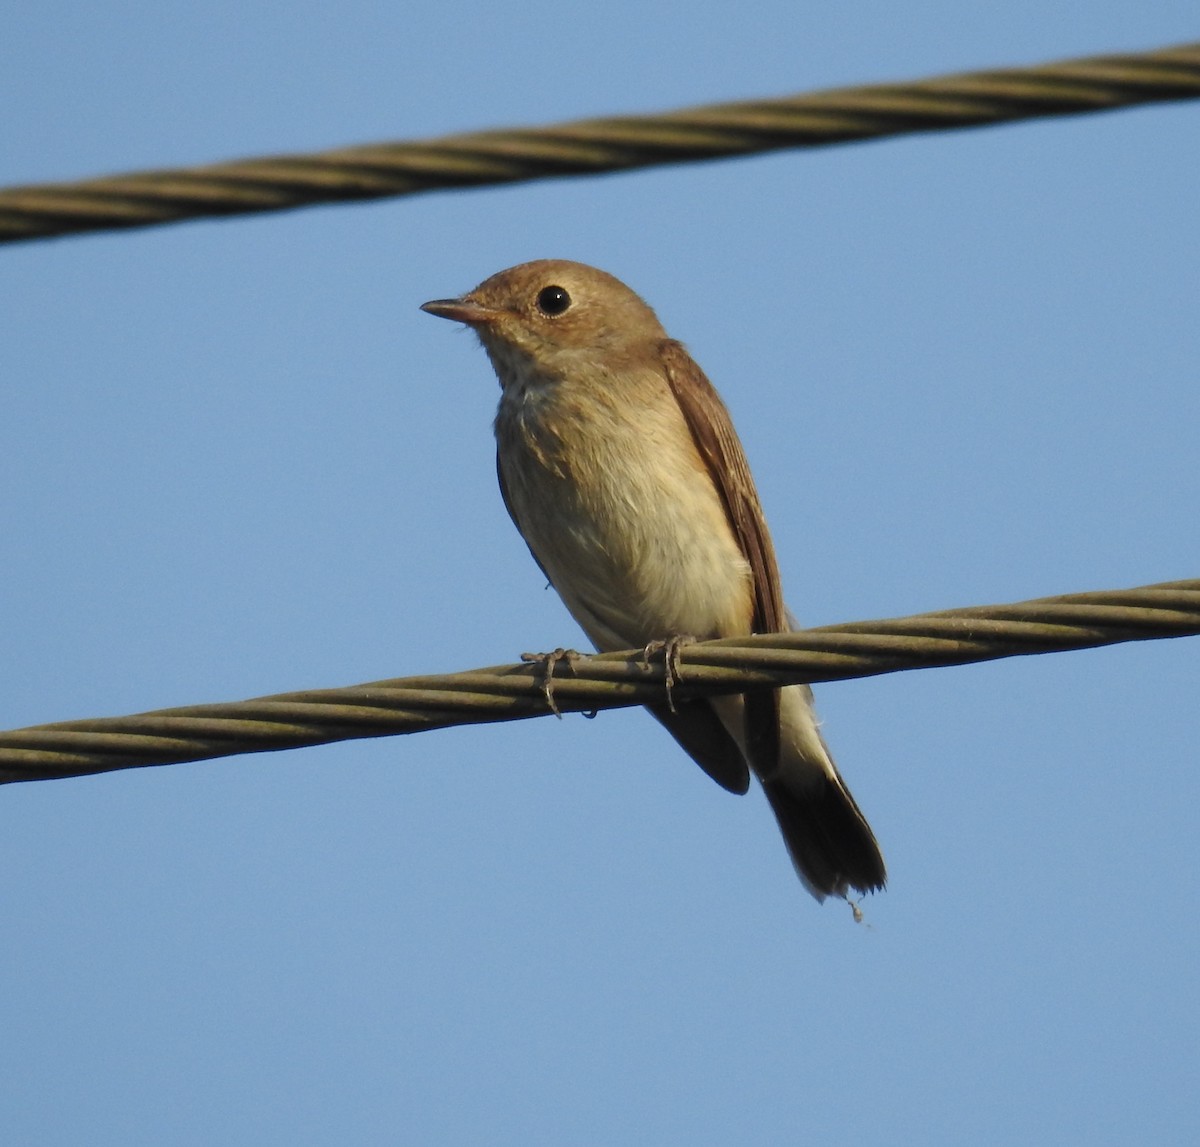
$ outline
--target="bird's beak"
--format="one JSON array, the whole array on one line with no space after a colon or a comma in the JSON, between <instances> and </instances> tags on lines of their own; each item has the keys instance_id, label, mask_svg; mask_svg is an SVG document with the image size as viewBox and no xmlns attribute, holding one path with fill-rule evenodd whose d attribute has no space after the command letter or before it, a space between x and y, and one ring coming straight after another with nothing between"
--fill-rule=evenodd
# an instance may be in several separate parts
<instances>
[{"instance_id":1,"label":"bird's beak","mask_svg":"<svg viewBox=\"0 0 1200 1147\"><path fill-rule=\"evenodd\" d=\"M432 300L421 305L420 309L435 316L464 323L473 326L484 325L495 321L500 315L499 311L484 306L468 297L464 298Z\"/></svg>"}]
</instances>

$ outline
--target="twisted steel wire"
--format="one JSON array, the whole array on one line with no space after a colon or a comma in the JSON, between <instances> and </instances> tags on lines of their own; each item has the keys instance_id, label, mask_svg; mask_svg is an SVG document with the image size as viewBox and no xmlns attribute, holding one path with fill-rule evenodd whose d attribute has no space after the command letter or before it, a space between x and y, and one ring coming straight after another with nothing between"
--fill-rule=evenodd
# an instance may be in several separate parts
<instances>
[{"instance_id":1,"label":"twisted steel wire","mask_svg":"<svg viewBox=\"0 0 1200 1147\"><path fill-rule=\"evenodd\" d=\"M512 664L448 675L393 679L337 689L306 690L237 702L172 708L125 717L79 720L0 732L0 783L79 776L100 772L421 731L454 725L523 719L554 711L577 712L630 706L664 700L664 666L636 651L575 658L557 665L549 683L545 664ZM1093 647L1121 642L1200 634L1200 578L1125 590L1074 594L1005 605L956 609L897 619L826 626L787 634L721 640L685 646L671 695L676 699L790 684L864 677L909 669L950 666L1014 656Z\"/></svg>"},{"instance_id":2,"label":"twisted steel wire","mask_svg":"<svg viewBox=\"0 0 1200 1147\"><path fill-rule=\"evenodd\" d=\"M196 218L282 210L302 206L633 168L1051 116L1076 114L1200 97L1200 42L1150 52L1077 59L1037 66L952 75L918 81L826 90L782 98L693 107L663 114L582 120L537 128L485 131L416 141L384 143L310 154L275 156L180 169L141 172L68 183L21 186L0 190L0 243L78 232L147 226Z\"/></svg>"}]
</instances>

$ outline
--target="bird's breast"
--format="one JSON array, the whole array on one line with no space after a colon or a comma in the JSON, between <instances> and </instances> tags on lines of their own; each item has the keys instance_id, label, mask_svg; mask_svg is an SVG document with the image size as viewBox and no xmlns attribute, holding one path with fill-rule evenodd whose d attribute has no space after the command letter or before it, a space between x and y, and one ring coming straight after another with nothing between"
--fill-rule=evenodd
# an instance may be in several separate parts
<instances>
[{"instance_id":1,"label":"bird's breast","mask_svg":"<svg viewBox=\"0 0 1200 1147\"><path fill-rule=\"evenodd\" d=\"M511 514L524 538L573 615L600 649L629 648L682 633L700 638L749 633L752 603L749 566L735 539L722 501L665 379L651 373L587 386L568 380L521 386L506 385L496 421L499 469Z\"/></svg>"}]
</instances>

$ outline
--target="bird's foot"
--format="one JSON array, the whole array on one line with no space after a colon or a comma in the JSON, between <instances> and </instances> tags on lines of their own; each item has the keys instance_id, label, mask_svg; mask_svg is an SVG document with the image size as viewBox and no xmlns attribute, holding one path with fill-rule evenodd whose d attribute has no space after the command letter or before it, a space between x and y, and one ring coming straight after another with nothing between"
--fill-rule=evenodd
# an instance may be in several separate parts
<instances>
[{"instance_id":1,"label":"bird's foot","mask_svg":"<svg viewBox=\"0 0 1200 1147\"><path fill-rule=\"evenodd\" d=\"M521 661L527 663L540 664L542 671L542 692L548 707L558 718L563 718L554 697L554 676L557 665L562 662L568 669L582 656L577 650L560 647L551 652L543 653L521 653Z\"/></svg>"},{"instance_id":2,"label":"bird's foot","mask_svg":"<svg viewBox=\"0 0 1200 1147\"><path fill-rule=\"evenodd\" d=\"M652 641L644 647L640 664L649 669L651 657L661 654L664 668L664 683L667 703L671 713L677 712L673 696L674 686L678 683L683 647L696 641L694 636L677 634L667 639Z\"/></svg>"}]
</instances>

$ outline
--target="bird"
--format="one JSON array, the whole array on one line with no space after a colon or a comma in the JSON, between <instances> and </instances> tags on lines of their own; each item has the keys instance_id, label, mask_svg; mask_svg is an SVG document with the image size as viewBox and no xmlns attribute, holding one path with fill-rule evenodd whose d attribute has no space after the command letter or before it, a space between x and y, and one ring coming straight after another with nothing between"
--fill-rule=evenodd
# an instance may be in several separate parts
<instances>
[{"instance_id":1,"label":"bird","mask_svg":"<svg viewBox=\"0 0 1200 1147\"><path fill-rule=\"evenodd\" d=\"M619 279L597 268L564 259L540 259L502 270L462 296L428 301L420 309L474 330L502 387L495 423L497 473L504 504L539 568L598 651L661 647L674 650L687 641L786 632L796 627L784 604L775 551L745 454L723 400L683 345L669 337L651 307ZM888 875L875 835L843 780L819 730L807 684L739 695L664 701L646 706L690 757L718 784L737 795L747 793L752 773L760 781L799 879L817 900L882 890Z\"/></svg>"}]
</instances>

